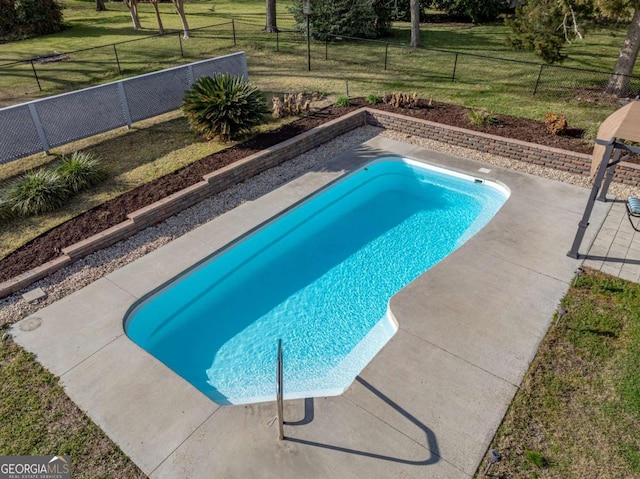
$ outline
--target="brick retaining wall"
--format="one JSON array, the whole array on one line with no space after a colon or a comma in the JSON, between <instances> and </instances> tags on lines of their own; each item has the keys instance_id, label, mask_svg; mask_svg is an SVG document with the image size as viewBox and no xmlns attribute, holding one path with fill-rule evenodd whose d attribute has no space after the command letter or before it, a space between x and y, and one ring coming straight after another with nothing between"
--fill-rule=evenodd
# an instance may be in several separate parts
<instances>
[{"instance_id":1,"label":"brick retaining wall","mask_svg":"<svg viewBox=\"0 0 640 479\"><path fill-rule=\"evenodd\" d=\"M408 134L432 139L484 152L584 175L589 175L591 159L589 155L558 149L436 123L369 108L362 108L267 149L204 176L202 181L127 215L127 220L91 237L64 248L62 256L0 284L0 298L5 297L60 269L75 260L114 244L147 227L158 223L197 203L210 196L225 190L270 168L289 160L355 128L368 124ZM621 163L616 170L615 181L635 186L640 186L640 165Z\"/></svg>"},{"instance_id":2,"label":"brick retaining wall","mask_svg":"<svg viewBox=\"0 0 640 479\"><path fill-rule=\"evenodd\" d=\"M368 124L408 134L440 141L453 145L464 147L487 153L493 153L507 158L549 167L560 170L583 175L589 175L591 164L591 155L584 154L536 144L446 125L374 109L367 109L366 120ZM640 165L623 162L618 166L614 177L614 181L634 186L640 186Z\"/></svg>"}]
</instances>

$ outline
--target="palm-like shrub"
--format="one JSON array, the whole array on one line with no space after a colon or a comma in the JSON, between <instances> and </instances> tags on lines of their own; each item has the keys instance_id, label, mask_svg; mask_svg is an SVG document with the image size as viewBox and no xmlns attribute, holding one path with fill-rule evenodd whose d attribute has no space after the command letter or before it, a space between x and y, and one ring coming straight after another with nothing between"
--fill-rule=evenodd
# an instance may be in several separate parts
<instances>
[{"instance_id":1,"label":"palm-like shrub","mask_svg":"<svg viewBox=\"0 0 640 479\"><path fill-rule=\"evenodd\" d=\"M190 89L186 91L183 101L183 109L192 128L202 135L207 139L218 137L224 141L236 138L241 134L245 133L255 126L262 123L268 111L263 96L255 86L247 82L240 76L234 76L226 73L198 79Z\"/></svg>"},{"instance_id":2,"label":"palm-like shrub","mask_svg":"<svg viewBox=\"0 0 640 479\"><path fill-rule=\"evenodd\" d=\"M87 153L79 152L75 152L69 156L62 156L61 163L56 170L57 173L71 192L76 193L100 182L104 179L105 175L100 160Z\"/></svg>"},{"instance_id":3,"label":"palm-like shrub","mask_svg":"<svg viewBox=\"0 0 640 479\"><path fill-rule=\"evenodd\" d=\"M45 170L37 170L25 174L9 185L4 197L10 208L12 213L23 216L34 215L54 210L62 206L71 193L65 183L56 172Z\"/></svg>"}]
</instances>

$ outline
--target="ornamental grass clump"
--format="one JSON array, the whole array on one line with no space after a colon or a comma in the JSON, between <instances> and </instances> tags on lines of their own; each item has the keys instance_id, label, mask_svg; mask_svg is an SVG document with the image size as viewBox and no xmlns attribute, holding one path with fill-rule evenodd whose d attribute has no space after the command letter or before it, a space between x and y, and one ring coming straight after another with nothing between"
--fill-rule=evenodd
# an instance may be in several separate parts
<instances>
[{"instance_id":1,"label":"ornamental grass clump","mask_svg":"<svg viewBox=\"0 0 640 479\"><path fill-rule=\"evenodd\" d=\"M376 105L382 102L382 98L379 96L374 94L370 94L365 97L368 104L372 105Z\"/></svg>"},{"instance_id":2,"label":"ornamental grass clump","mask_svg":"<svg viewBox=\"0 0 640 479\"><path fill-rule=\"evenodd\" d=\"M15 180L8 186L4 197L12 213L21 216L26 216L35 215L55 210L59 208L64 204L71 194L70 190L57 172L48 170L35 170L27 173Z\"/></svg>"},{"instance_id":3,"label":"ornamental grass clump","mask_svg":"<svg viewBox=\"0 0 640 479\"><path fill-rule=\"evenodd\" d=\"M190 89L184 95L182 108L188 119L190 126L208 140L213 139L217 137L224 141L232 140L247 132L253 127L263 123L268 112L263 96L257 87L246 81L240 76L236 76L225 73L198 79Z\"/></svg>"},{"instance_id":4,"label":"ornamental grass clump","mask_svg":"<svg viewBox=\"0 0 640 479\"><path fill-rule=\"evenodd\" d=\"M467 113L467 117L470 123L475 126L486 126L498 124L499 122L498 118L493 114L485 110L469 110Z\"/></svg>"},{"instance_id":5,"label":"ornamental grass clump","mask_svg":"<svg viewBox=\"0 0 640 479\"><path fill-rule=\"evenodd\" d=\"M100 160L87 153L79 152L75 152L69 156L65 156L61 157L61 162L55 171L66 185L69 190L73 193L77 193L101 182L105 177L105 173L102 167Z\"/></svg>"},{"instance_id":6,"label":"ornamental grass clump","mask_svg":"<svg viewBox=\"0 0 640 479\"><path fill-rule=\"evenodd\" d=\"M336 99L335 103L337 106L346 107L350 106L351 104L350 99L346 96L341 96Z\"/></svg>"}]
</instances>

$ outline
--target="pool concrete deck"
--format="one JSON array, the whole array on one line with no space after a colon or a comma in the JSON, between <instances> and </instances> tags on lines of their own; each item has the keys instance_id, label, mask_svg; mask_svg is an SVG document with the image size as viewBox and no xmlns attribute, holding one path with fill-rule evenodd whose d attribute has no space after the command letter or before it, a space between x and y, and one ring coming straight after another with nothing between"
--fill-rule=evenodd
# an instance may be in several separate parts
<instances>
[{"instance_id":1,"label":"pool concrete deck","mask_svg":"<svg viewBox=\"0 0 640 479\"><path fill-rule=\"evenodd\" d=\"M599 270L605 273L636 283L640 282L640 232L635 231L629 222L624 200L617 200L612 203L611 209L591 246L584 257L584 266Z\"/></svg>"},{"instance_id":2,"label":"pool concrete deck","mask_svg":"<svg viewBox=\"0 0 640 479\"><path fill-rule=\"evenodd\" d=\"M474 474L524 375L581 260L566 257L589 193L578 187L451 156L377 137L270 193L233 210L14 325L14 338L60 379L67 393L151 478L243 478L247 477L312 478L338 477L347 478L468 478ZM463 246L394 296L390 304L401 329L341 396L294 400L285 402L285 441L278 441L275 403L220 407L128 339L123 330L123 315L134 302L160 285L329 182L373 158L386 153L397 154L502 182L511 189L511 197L490 223ZM597 203L582 248L588 249L613 203Z\"/></svg>"}]
</instances>

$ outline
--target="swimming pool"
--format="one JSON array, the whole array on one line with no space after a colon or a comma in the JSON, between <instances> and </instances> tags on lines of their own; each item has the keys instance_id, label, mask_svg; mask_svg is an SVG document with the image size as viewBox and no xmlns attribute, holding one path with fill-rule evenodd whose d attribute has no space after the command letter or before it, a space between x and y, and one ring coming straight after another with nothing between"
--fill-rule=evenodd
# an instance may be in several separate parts
<instances>
[{"instance_id":1,"label":"swimming pool","mask_svg":"<svg viewBox=\"0 0 640 479\"><path fill-rule=\"evenodd\" d=\"M276 340L283 338L285 398L341 394L398 329L387 303L393 294L456 249L486 224L508 198L508 190L498 184L447 171L395 156L376 160L350 174L163 287L160 291L136 305L125 319L125 329L130 338L219 404L238 404L275 399Z\"/></svg>"}]
</instances>

